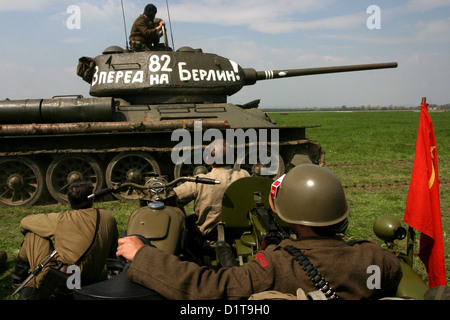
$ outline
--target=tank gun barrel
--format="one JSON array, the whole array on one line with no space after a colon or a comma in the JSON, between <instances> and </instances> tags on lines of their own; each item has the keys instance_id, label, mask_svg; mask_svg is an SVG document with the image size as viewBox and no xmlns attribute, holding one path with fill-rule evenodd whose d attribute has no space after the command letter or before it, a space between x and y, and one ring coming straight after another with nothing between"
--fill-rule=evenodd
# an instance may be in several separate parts
<instances>
[{"instance_id":1,"label":"tank gun barrel","mask_svg":"<svg viewBox=\"0 0 450 320\"><path fill-rule=\"evenodd\" d=\"M244 69L245 75L245 85L251 85L255 83L260 80L276 79L281 78L294 77L301 76L322 74L337 73L369 70L391 68L396 68L399 64L396 62L391 62L387 63L367 64L338 66L326 67L311 68L295 69L273 70L259 71L249 68Z\"/></svg>"}]
</instances>

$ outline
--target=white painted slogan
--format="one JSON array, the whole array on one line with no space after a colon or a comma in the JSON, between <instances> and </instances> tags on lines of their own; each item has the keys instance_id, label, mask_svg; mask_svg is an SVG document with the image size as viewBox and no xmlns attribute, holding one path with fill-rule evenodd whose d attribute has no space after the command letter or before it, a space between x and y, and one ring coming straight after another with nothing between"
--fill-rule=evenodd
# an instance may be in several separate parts
<instances>
[{"instance_id":1,"label":"white painted slogan","mask_svg":"<svg viewBox=\"0 0 450 320\"><path fill-rule=\"evenodd\" d=\"M170 79L169 74L173 72L173 69L169 67L171 62L171 56L167 55L152 55L149 59L149 75L147 81L143 70L111 71L101 71L97 65L95 71L92 82L92 86L104 84L117 84L121 83L126 84L144 83L146 81L151 85L159 85L170 84ZM204 69L190 68L186 62L178 62L178 76L180 81L186 82L191 80L197 82L201 81L214 82L218 81L227 82L235 82L240 80L238 69L238 64L229 60L233 70Z\"/></svg>"}]
</instances>

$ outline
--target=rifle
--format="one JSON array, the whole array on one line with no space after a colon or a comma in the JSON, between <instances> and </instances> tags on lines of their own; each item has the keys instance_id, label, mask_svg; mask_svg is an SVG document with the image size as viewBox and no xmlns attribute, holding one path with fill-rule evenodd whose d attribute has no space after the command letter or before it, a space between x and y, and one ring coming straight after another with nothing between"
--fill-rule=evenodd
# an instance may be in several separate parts
<instances>
[{"instance_id":1,"label":"rifle","mask_svg":"<svg viewBox=\"0 0 450 320\"><path fill-rule=\"evenodd\" d=\"M53 258L57 253L57 252L55 249L43 262L38 265L35 269L22 283L11 295L10 297L14 296L17 293L30 281L39 274L42 270Z\"/></svg>"}]
</instances>

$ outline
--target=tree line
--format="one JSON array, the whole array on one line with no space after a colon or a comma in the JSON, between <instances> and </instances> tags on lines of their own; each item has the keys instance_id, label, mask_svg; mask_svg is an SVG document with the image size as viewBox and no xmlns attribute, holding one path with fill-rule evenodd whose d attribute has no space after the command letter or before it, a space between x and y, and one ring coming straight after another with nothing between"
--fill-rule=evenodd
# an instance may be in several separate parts
<instances>
[{"instance_id":1,"label":"tree line","mask_svg":"<svg viewBox=\"0 0 450 320\"><path fill-rule=\"evenodd\" d=\"M275 108L261 108L266 112L287 112L310 111L393 111L410 110L408 111L420 110L420 105L416 106L395 106L391 105L385 106L375 105L377 106L367 105L355 106L351 107L344 105L338 107L319 107L315 106L311 107L295 107L287 108L283 107ZM429 111L450 111L450 104L441 105L435 104L429 104Z\"/></svg>"}]
</instances>

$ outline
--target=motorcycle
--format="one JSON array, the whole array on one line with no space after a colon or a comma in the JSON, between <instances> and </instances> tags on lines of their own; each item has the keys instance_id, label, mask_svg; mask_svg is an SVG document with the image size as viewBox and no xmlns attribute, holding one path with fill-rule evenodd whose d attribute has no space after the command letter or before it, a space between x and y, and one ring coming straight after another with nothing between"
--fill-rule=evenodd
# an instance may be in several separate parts
<instances>
[{"instance_id":1,"label":"motorcycle","mask_svg":"<svg viewBox=\"0 0 450 320\"><path fill-rule=\"evenodd\" d=\"M94 197L126 187L132 187L142 193L141 203L146 205L134 211L130 216L125 235L138 235L142 241L155 246L168 253L177 255L181 258L195 261L212 268L242 265L254 257L256 253L271 244L276 244L290 236L288 225L270 211L269 194L273 179L257 176L238 179L227 188L222 201L222 222L217 227L217 241L210 245L215 249L208 251L203 260L194 260L186 246L187 230L183 228L184 222L184 212L173 204L173 187L183 181L191 181L199 183L218 183L213 180L204 181L200 178L179 178L169 183L159 177L152 178L143 186L130 183L125 183L117 187L98 192ZM374 233L384 241L388 249L394 252L401 261L403 276L397 291L397 296L422 300L427 288L424 282L412 269L412 260L414 249L414 229L406 231L394 217L387 215L382 215L374 222ZM129 263L117 261L107 263L109 269L116 269L116 275L110 279L72 291L76 300L113 300L165 299L154 291L129 281L127 275ZM396 241L403 239L407 236L407 253L400 253Z\"/></svg>"},{"instance_id":2,"label":"motorcycle","mask_svg":"<svg viewBox=\"0 0 450 320\"><path fill-rule=\"evenodd\" d=\"M220 184L219 180L197 177L180 177L170 182L163 178L156 175L148 179L144 186L131 182L124 182L105 189L100 190L89 196L94 199L99 198L108 194L125 190L138 194L138 199L140 203L140 207L132 212L129 218L126 229L122 233L122 237L134 235L140 238L145 244L154 246L167 253L179 256L187 260L200 261L187 247L186 243L190 233L185 227L185 211L177 206L174 187L183 182L190 182L208 184ZM163 299L156 292L128 281L127 274L130 263L116 259L107 259L106 264L109 279L73 291L74 298L79 300L104 299L126 300L155 299Z\"/></svg>"}]
</instances>

